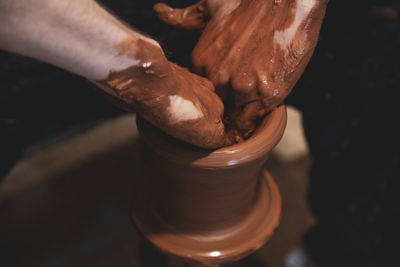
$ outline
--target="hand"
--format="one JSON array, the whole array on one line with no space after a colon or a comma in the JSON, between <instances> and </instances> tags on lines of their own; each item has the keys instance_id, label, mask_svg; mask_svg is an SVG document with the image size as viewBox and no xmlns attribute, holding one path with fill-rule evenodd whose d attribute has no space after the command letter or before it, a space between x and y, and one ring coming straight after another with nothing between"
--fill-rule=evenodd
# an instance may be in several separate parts
<instances>
[{"instance_id":1,"label":"hand","mask_svg":"<svg viewBox=\"0 0 400 267\"><path fill-rule=\"evenodd\" d=\"M112 88L115 94L113 103L127 110L136 112L142 117L165 132L199 147L208 148L216 148L232 144L234 139L228 137L222 122L223 104L219 97L215 94L213 85L206 79L196 75L168 61L160 47L156 46L144 41L134 39L127 40L118 47L120 54L124 54L138 60L138 64L120 71L112 71L107 79L99 82L100 86ZM131 51L138 51L131 55Z\"/></svg>"},{"instance_id":2,"label":"hand","mask_svg":"<svg viewBox=\"0 0 400 267\"><path fill-rule=\"evenodd\" d=\"M197 29L204 27L201 37L193 51L192 61L195 72L210 79L216 88L217 93L222 97L225 103L225 121L238 131L236 138L247 137L253 132L262 117L282 102L290 92L302 74L312 54L318 39L319 32L326 8L327 0L202 0L196 5L183 9L173 9L163 4L156 4L155 9L160 19L169 24L180 28Z\"/></svg>"},{"instance_id":3,"label":"hand","mask_svg":"<svg viewBox=\"0 0 400 267\"><path fill-rule=\"evenodd\" d=\"M14 0L0 2L0 48L34 58L54 65L86 78L94 83L102 94L108 97L116 105L130 111L134 111L169 134L201 147L214 148L231 144L233 141L227 137L222 121L223 105L210 82L189 72L169 62L157 42L136 32L115 17L94 0L71 0L65 1L43 0Z\"/></svg>"}]
</instances>

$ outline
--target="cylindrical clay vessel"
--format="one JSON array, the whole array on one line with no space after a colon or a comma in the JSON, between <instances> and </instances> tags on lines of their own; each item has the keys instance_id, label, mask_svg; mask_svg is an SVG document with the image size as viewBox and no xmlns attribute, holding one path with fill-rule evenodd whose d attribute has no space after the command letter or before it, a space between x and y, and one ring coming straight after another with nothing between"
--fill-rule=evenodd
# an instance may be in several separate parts
<instances>
[{"instance_id":1,"label":"cylindrical clay vessel","mask_svg":"<svg viewBox=\"0 0 400 267\"><path fill-rule=\"evenodd\" d=\"M224 263L239 260L261 247L271 235L278 225L281 209L281 199L279 191L271 176L263 167L269 153L282 137L286 124L286 107L282 104L265 118L251 138L239 144L211 151L200 149L184 143L165 134L141 119L137 119L138 129L149 151L142 175L134 184L131 216L135 225L148 241L163 252L185 262L196 262L204 264Z\"/></svg>"}]
</instances>

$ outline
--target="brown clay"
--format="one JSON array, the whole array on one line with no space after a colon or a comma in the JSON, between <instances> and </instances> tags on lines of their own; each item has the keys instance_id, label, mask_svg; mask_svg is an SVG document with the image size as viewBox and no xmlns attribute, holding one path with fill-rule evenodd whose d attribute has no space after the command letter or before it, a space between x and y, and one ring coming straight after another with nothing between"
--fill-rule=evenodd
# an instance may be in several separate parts
<instances>
[{"instance_id":1,"label":"brown clay","mask_svg":"<svg viewBox=\"0 0 400 267\"><path fill-rule=\"evenodd\" d=\"M196 4L185 9L174 9L170 7L163 3L157 3L154 7L159 19L164 21L168 24L178 29L191 30L201 29L205 27L210 17L209 11L205 1L201 0Z\"/></svg>"},{"instance_id":2,"label":"brown clay","mask_svg":"<svg viewBox=\"0 0 400 267\"><path fill-rule=\"evenodd\" d=\"M173 26L178 24L181 29L185 23L183 19L187 18L188 24L193 24L195 6L200 5L210 10L198 12L197 17L207 19L201 13L209 13L211 19L203 24L207 24L192 54L193 68L195 72L208 78L216 88L216 92L221 96L225 104L225 118L224 123L237 132L236 140L249 137L265 114L273 109L285 99L301 76L311 57L318 39L320 29L328 0L202 0L199 4L185 9L172 9L165 5L158 5L155 9L161 20Z\"/></svg>"},{"instance_id":3,"label":"brown clay","mask_svg":"<svg viewBox=\"0 0 400 267\"><path fill-rule=\"evenodd\" d=\"M115 48L118 52L139 61L139 63L124 70L112 71L108 78L99 82L114 89L119 98L110 99L116 104L129 111L133 111L165 132L194 145L205 148L216 148L235 143L233 139L226 133L222 118L224 107L220 98L215 94L213 85L206 79L196 75L181 67L167 60L159 47L145 41L135 38L128 38ZM171 97L179 97L192 105L200 115L193 119L171 120L175 115L170 113ZM175 110L183 110L179 105ZM133 104L127 105L123 103L126 101Z\"/></svg>"},{"instance_id":4,"label":"brown clay","mask_svg":"<svg viewBox=\"0 0 400 267\"><path fill-rule=\"evenodd\" d=\"M149 242L162 251L186 262L195 262L205 264L221 263L235 261L253 252L264 244L278 225L281 209L281 198L278 188L267 171L262 169L269 153L281 138L286 125L286 106L280 106L266 116L252 137L242 143L215 150L204 150L192 146L166 135L150 124L139 118L137 122L139 131L150 152L150 156L141 178L136 183L134 187L131 216L135 224Z\"/></svg>"}]
</instances>

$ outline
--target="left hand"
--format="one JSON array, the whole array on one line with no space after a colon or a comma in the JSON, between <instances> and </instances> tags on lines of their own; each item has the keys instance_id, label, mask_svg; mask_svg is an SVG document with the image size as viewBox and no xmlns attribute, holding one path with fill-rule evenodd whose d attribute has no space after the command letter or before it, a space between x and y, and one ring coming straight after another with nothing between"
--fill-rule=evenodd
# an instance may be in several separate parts
<instances>
[{"instance_id":1,"label":"left hand","mask_svg":"<svg viewBox=\"0 0 400 267\"><path fill-rule=\"evenodd\" d=\"M143 118L168 134L199 147L210 149L234 144L233 136L227 134L222 119L224 108L222 101L214 92L214 87L210 81L187 70L167 60L164 53L160 47L146 41L132 37L127 39L118 46L119 53L138 60L138 63L122 70L113 70L106 79L93 82L103 90L103 94L117 106L126 110L135 112Z\"/></svg>"},{"instance_id":2,"label":"left hand","mask_svg":"<svg viewBox=\"0 0 400 267\"><path fill-rule=\"evenodd\" d=\"M192 61L195 72L205 76L212 81L218 94L225 100L225 119L237 132L237 138L248 137L255 129L257 124L263 116L282 102L290 92L300 77L309 61L317 42L320 29L325 12L327 0L202 0L195 5L184 9L173 9L164 4L156 4L155 9L160 19L173 26L185 29L204 29L200 39L192 53Z\"/></svg>"}]
</instances>

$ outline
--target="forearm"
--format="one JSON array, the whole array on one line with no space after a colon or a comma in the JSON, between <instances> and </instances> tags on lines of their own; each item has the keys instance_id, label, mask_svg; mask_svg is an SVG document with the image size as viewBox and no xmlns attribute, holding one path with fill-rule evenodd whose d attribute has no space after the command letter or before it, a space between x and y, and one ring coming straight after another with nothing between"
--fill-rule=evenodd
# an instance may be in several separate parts
<instances>
[{"instance_id":1,"label":"forearm","mask_svg":"<svg viewBox=\"0 0 400 267\"><path fill-rule=\"evenodd\" d=\"M0 48L34 58L51 64L85 77L95 83L116 105L129 111L133 111L166 132L174 136L201 147L212 148L232 143L226 133L222 122L223 104L216 94L210 82L168 61L158 43L135 32L112 16L93 0L0 0Z\"/></svg>"},{"instance_id":2,"label":"forearm","mask_svg":"<svg viewBox=\"0 0 400 267\"><path fill-rule=\"evenodd\" d=\"M101 80L107 77L111 70L120 70L139 63L137 59L121 54L116 47L126 39L142 39L157 46L156 42L137 33L114 17L93 0L0 0L0 48L40 60L77 74L92 80Z\"/></svg>"}]
</instances>

